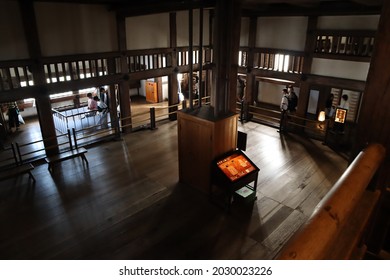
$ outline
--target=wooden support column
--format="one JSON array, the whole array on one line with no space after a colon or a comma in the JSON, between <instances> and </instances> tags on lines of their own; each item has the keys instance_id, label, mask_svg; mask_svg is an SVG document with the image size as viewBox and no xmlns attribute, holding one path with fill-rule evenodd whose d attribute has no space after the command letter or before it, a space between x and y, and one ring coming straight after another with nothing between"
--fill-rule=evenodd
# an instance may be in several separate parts
<instances>
[{"instance_id":1,"label":"wooden support column","mask_svg":"<svg viewBox=\"0 0 390 280\"><path fill-rule=\"evenodd\" d=\"M200 8L199 17L199 72L198 89L198 93L199 101L198 106L202 106L202 97L204 96L203 89L203 85L202 87L203 81L203 12L204 12L202 7Z\"/></svg>"},{"instance_id":2,"label":"wooden support column","mask_svg":"<svg viewBox=\"0 0 390 280\"><path fill-rule=\"evenodd\" d=\"M209 13L209 34L208 43L212 48L213 36L213 32L214 28L213 28L215 16L214 10L210 10ZM206 87L206 92L204 96L211 96L212 90L212 70L207 69L206 72L205 76L206 76L205 82L206 84L205 89ZM207 61L211 61L211 50L209 50L207 54L206 62Z\"/></svg>"},{"instance_id":3,"label":"wooden support column","mask_svg":"<svg viewBox=\"0 0 390 280\"><path fill-rule=\"evenodd\" d=\"M108 94L109 102L109 110L110 114L111 126L115 129L115 133L119 136L119 131L120 133L119 127L119 123L117 111L117 106L118 106L115 92L116 90L116 85L114 84L110 84L110 89ZM108 64L107 66L109 74L115 74L116 72L116 66L115 59L108 59Z\"/></svg>"},{"instance_id":4,"label":"wooden support column","mask_svg":"<svg viewBox=\"0 0 390 280\"><path fill-rule=\"evenodd\" d=\"M193 12L192 1L190 1L190 5L188 21L189 45L189 49L188 53L189 53L188 57L189 61L189 66L188 85L188 89L189 95L188 93L189 101L189 108L193 110Z\"/></svg>"},{"instance_id":5,"label":"wooden support column","mask_svg":"<svg viewBox=\"0 0 390 280\"><path fill-rule=\"evenodd\" d=\"M313 60L313 56L316 39L314 31L316 31L318 18L315 16L310 16L308 20L307 32L306 33L305 54L300 85L299 97L297 109L296 114L301 117L305 117L309 100L310 94L310 84L307 79L308 75L311 73L311 69Z\"/></svg>"},{"instance_id":6,"label":"wooden support column","mask_svg":"<svg viewBox=\"0 0 390 280\"><path fill-rule=\"evenodd\" d=\"M131 104L129 92L130 89L129 84L130 79L126 55L127 46L126 41L126 32L125 17L121 15L117 15L116 20L117 18L117 24L118 42L119 50L122 54L120 60L121 72L123 77L119 83L118 87L118 91L120 107L120 115L122 120L121 123L123 128L122 131L124 133L131 132L132 128L131 123L132 123L131 116Z\"/></svg>"},{"instance_id":7,"label":"wooden support column","mask_svg":"<svg viewBox=\"0 0 390 280\"><path fill-rule=\"evenodd\" d=\"M252 105L257 99L257 94L258 94L257 90L256 77L252 70L254 66L254 50L256 46L257 22L257 17L251 17L250 20L249 35L249 39L248 44L249 48L246 81L245 93L244 104L243 109L244 107L244 112L245 120L250 120L252 116L249 113L249 105Z\"/></svg>"},{"instance_id":8,"label":"wooden support column","mask_svg":"<svg viewBox=\"0 0 390 280\"><path fill-rule=\"evenodd\" d=\"M191 107L178 113L178 135L179 157L179 178L180 182L198 189L204 192L209 192L211 181L211 163L217 157L225 153L236 149L237 143L237 123L238 117L235 113L238 58L239 35L240 27L240 13L238 0L230 0L228 1L218 0L216 8L216 26L213 40L216 75L213 76L212 106ZM225 18L229 18L228 22Z\"/></svg>"},{"instance_id":9,"label":"wooden support column","mask_svg":"<svg viewBox=\"0 0 390 280\"><path fill-rule=\"evenodd\" d=\"M178 87L178 83L177 76L178 72L177 57L177 32L176 13L170 13L169 21L170 27L170 48L172 48L171 59L171 65L172 69L174 69L172 73L168 76L168 105L170 106L179 104ZM169 107L169 113L176 112L179 107L175 106L173 107ZM169 117L170 120L177 120L177 114L170 114Z\"/></svg>"},{"instance_id":10,"label":"wooden support column","mask_svg":"<svg viewBox=\"0 0 390 280\"><path fill-rule=\"evenodd\" d=\"M215 116L222 116L230 112L235 112L236 108L236 97L237 79L238 65L239 39L241 22L240 11L240 1L236 0L231 0L227 1L221 0L217 0L216 7L215 23L213 35L213 45L215 68L213 74L213 79L211 101L211 106L214 107L214 112Z\"/></svg>"},{"instance_id":11,"label":"wooden support column","mask_svg":"<svg viewBox=\"0 0 390 280\"><path fill-rule=\"evenodd\" d=\"M365 91L362 99L359 117L357 123L357 130L356 141L353 150L353 155L351 161L360 149L371 143L380 143L386 148L387 152L385 159L381 167L375 183L371 188L383 189L387 188L387 198L385 196L378 210L373 229L370 235L370 239L368 243L368 248L371 252L378 253L382 247L390 230L389 206L385 204L389 201L388 196L388 190L390 186L390 158L389 154L390 148L390 112L389 108L390 100L390 72L384 69L388 69L388 64L390 57L390 1L383 1L383 5L376 36L375 43L365 87ZM386 191L382 192L386 195Z\"/></svg>"},{"instance_id":12,"label":"wooden support column","mask_svg":"<svg viewBox=\"0 0 390 280\"><path fill-rule=\"evenodd\" d=\"M367 78L365 91L363 97L358 121L356 146L355 149L355 156L359 150L363 148L369 143L377 142L385 146L386 150L390 152L390 112L389 108L390 100L390 72L383 70L388 68L388 62L390 58L390 1L384 1L383 8L378 27L373 54L372 54L369 72ZM385 162L387 162L386 167L382 175L381 182L382 187L390 187L390 159L387 155Z\"/></svg>"},{"instance_id":13,"label":"wooden support column","mask_svg":"<svg viewBox=\"0 0 390 280\"><path fill-rule=\"evenodd\" d=\"M44 67L42 61L42 57L35 14L34 3L33 1L26 1L20 0L19 2L21 14L30 57L35 62L30 71L32 72L34 83L34 92L33 92L36 103L39 122L44 145L45 146L46 154L50 155L58 152L56 133L53 118L49 93L47 89Z\"/></svg>"}]
</instances>

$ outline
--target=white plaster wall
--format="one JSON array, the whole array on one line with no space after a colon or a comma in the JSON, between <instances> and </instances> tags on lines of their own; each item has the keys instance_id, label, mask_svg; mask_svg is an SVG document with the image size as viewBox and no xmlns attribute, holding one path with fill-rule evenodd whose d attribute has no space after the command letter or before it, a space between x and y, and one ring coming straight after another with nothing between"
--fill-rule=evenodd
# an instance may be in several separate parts
<instances>
[{"instance_id":1,"label":"white plaster wall","mask_svg":"<svg viewBox=\"0 0 390 280\"><path fill-rule=\"evenodd\" d=\"M258 101L270 104L279 105L282 97L282 89L286 87L285 86L272 83L264 82L265 81L260 81L259 85L258 94Z\"/></svg>"},{"instance_id":2,"label":"white plaster wall","mask_svg":"<svg viewBox=\"0 0 390 280\"><path fill-rule=\"evenodd\" d=\"M29 57L27 43L25 39L21 16L19 9L19 5L17 1L9 1L5 0L0 2L0 60L4 60L25 59Z\"/></svg>"},{"instance_id":3,"label":"white plaster wall","mask_svg":"<svg viewBox=\"0 0 390 280\"><path fill-rule=\"evenodd\" d=\"M103 52L116 51L117 47L116 24L115 13L107 10L106 6L102 5L89 5L79 4L57 3L35 2L35 8L38 30L43 56L49 56L73 54Z\"/></svg>"},{"instance_id":4,"label":"white plaster wall","mask_svg":"<svg viewBox=\"0 0 390 280\"><path fill-rule=\"evenodd\" d=\"M189 15L188 11L181 11L177 13L177 18L176 16L177 26L177 47L185 46L189 46ZM199 45L199 10L193 10L193 46ZM204 9L203 18L203 45L210 45L209 38L209 11Z\"/></svg>"},{"instance_id":5,"label":"white plaster wall","mask_svg":"<svg viewBox=\"0 0 390 280\"><path fill-rule=\"evenodd\" d=\"M307 23L308 22L307 17L265 17L261 18L258 18L257 24L256 47L270 48L290 50L297 51L303 51L305 46Z\"/></svg>"},{"instance_id":6,"label":"white plaster wall","mask_svg":"<svg viewBox=\"0 0 390 280\"><path fill-rule=\"evenodd\" d=\"M169 13L163 13L161 14L157 14L141 16L131 17L126 18L126 32L127 50L145 49L160 48L165 48L169 47Z\"/></svg>"},{"instance_id":7,"label":"white plaster wall","mask_svg":"<svg viewBox=\"0 0 390 280\"><path fill-rule=\"evenodd\" d=\"M341 78L357 80L364 81L366 80L369 68L369 63L362 62L358 62L339 60L332 60L326 59L314 58L313 60L311 73L315 75L321 75L325 76Z\"/></svg>"},{"instance_id":8,"label":"white plaster wall","mask_svg":"<svg viewBox=\"0 0 390 280\"><path fill-rule=\"evenodd\" d=\"M260 81L259 83L258 92L258 101L279 106L283 95L282 90L286 88L286 87L287 86L274 83L272 83L264 81ZM298 97L299 99L299 88L295 87L294 86L294 91Z\"/></svg>"},{"instance_id":9,"label":"white plaster wall","mask_svg":"<svg viewBox=\"0 0 390 280\"><path fill-rule=\"evenodd\" d=\"M318 29L346 30L376 30L378 25L380 16L378 15L362 15L360 16L322 16L318 18Z\"/></svg>"}]
</instances>

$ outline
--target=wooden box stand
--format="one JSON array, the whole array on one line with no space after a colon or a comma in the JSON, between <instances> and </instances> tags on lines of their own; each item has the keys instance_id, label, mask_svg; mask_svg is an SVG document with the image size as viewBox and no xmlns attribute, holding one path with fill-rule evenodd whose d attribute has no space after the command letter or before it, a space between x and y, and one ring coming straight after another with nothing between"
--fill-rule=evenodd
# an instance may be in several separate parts
<instances>
[{"instance_id":1,"label":"wooden box stand","mask_svg":"<svg viewBox=\"0 0 390 280\"><path fill-rule=\"evenodd\" d=\"M213 117L213 109L207 105L193 110L178 111L178 138L179 160L179 181L185 184L200 190L208 194L211 181L211 164L215 158L224 154L227 152L235 150L237 145L237 127L238 115L233 113L220 118Z\"/></svg>"}]
</instances>

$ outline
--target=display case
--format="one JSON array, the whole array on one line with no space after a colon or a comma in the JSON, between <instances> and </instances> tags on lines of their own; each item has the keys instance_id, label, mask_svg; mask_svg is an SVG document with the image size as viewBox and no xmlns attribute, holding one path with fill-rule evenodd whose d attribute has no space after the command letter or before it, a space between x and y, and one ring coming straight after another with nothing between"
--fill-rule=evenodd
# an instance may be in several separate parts
<instances>
[{"instance_id":1,"label":"display case","mask_svg":"<svg viewBox=\"0 0 390 280\"><path fill-rule=\"evenodd\" d=\"M260 170L241 150L235 150L224 155L214 160L212 167L212 183L210 187L210 196L213 201L214 197L214 186L220 187L226 195L226 206L228 211L230 211L230 207L233 199L234 194L241 196L245 192L245 196L253 200L256 198L256 194L258 174ZM251 195L247 194L251 191Z\"/></svg>"}]
</instances>

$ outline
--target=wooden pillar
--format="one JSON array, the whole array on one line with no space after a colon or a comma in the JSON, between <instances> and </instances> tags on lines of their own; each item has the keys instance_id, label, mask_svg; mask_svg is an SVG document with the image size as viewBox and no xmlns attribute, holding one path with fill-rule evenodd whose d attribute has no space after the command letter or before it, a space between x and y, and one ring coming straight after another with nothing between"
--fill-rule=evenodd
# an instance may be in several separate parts
<instances>
[{"instance_id":1,"label":"wooden pillar","mask_svg":"<svg viewBox=\"0 0 390 280\"><path fill-rule=\"evenodd\" d=\"M238 0L230 0L228 1L218 0L216 8L216 23L213 44L214 48L215 74L213 78L212 106L203 106L178 112L178 130L179 178L180 182L198 189L204 192L209 192L211 181L211 165L213 160L217 157L225 153L236 149L237 143L237 114L235 114L238 56L239 37L240 25L240 14Z\"/></svg>"},{"instance_id":2,"label":"wooden pillar","mask_svg":"<svg viewBox=\"0 0 390 280\"><path fill-rule=\"evenodd\" d=\"M254 50L256 46L257 22L257 17L250 17L249 37L248 46L249 48L246 81L245 95L244 102L244 111L245 119L248 120L252 117L248 114L249 109L249 105L251 105L257 100L257 96L256 75L252 71L254 64Z\"/></svg>"},{"instance_id":3,"label":"wooden pillar","mask_svg":"<svg viewBox=\"0 0 390 280\"><path fill-rule=\"evenodd\" d=\"M131 124L132 120L131 119L131 107L129 91L130 90L129 83L129 79L130 79L126 55L127 46L126 41L126 32L125 17L121 15L117 15L116 20L117 18L117 24L118 42L119 50L122 54L120 60L121 72L123 77L119 83L118 87L118 91L120 107L120 115L122 120L121 123L123 127L122 132L126 133L127 132L131 132L132 127Z\"/></svg>"},{"instance_id":4,"label":"wooden pillar","mask_svg":"<svg viewBox=\"0 0 390 280\"><path fill-rule=\"evenodd\" d=\"M170 48L172 48L171 59L171 66L173 71L168 77L168 105L170 106L179 104L178 87L178 83L177 76L178 72L177 57L177 32L176 13L170 13L169 21L170 27ZM169 107L169 113L176 112L179 107L175 106L173 107ZM170 120L177 120L177 114L170 114L169 117Z\"/></svg>"},{"instance_id":5,"label":"wooden pillar","mask_svg":"<svg viewBox=\"0 0 390 280\"><path fill-rule=\"evenodd\" d=\"M116 90L116 85L112 84L108 87L110 87L108 94L109 102L109 109L110 115L111 125L114 129L118 137L119 135L119 123L117 111L117 106L118 106L115 92ZM115 59L108 59L108 64L107 66L109 74L115 74L116 68L116 64Z\"/></svg>"},{"instance_id":6,"label":"wooden pillar","mask_svg":"<svg viewBox=\"0 0 390 280\"><path fill-rule=\"evenodd\" d=\"M215 22L213 38L213 44L215 68L213 74L213 79L211 100L211 104L214 108L214 116L222 116L230 112L235 112L236 108L236 96L237 80L238 64L239 38L241 22L240 11L240 1L236 0L231 0L227 1L221 0L217 0L216 7Z\"/></svg>"},{"instance_id":7,"label":"wooden pillar","mask_svg":"<svg viewBox=\"0 0 390 280\"><path fill-rule=\"evenodd\" d=\"M190 8L188 12L189 14L188 19L189 47L189 53L188 57L189 61L189 66L188 85L188 89L189 95L188 93L189 101L189 108L193 110L193 12L192 1L190 1Z\"/></svg>"},{"instance_id":8,"label":"wooden pillar","mask_svg":"<svg viewBox=\"0 0 390 280\"><path fill-rule=\"evenodd\" d=\"M387 151L390 151L390 112L389 108L390 100L390 72L383 69L388 69L388 64L390 57L390 1L384 1L381 15L379 23L369 70L367 78L365 91L362 99L362 103L358 120L357 131L356 144L354 148L354 156L368 144L376 142L381 144L385 147ZM382 187L390 187L390 157L387 155L381 174L378 179L378 184Z\"/></svg>"},{"instance_id":9,"label":"wooden pillar","mask_svg":"<svg viewBox=\"0 0 390 280\"><path fill-rule=\"evenodd\" d=\"M206 86L205 85L206 91L205 96L211 96L212 92L212 72L214 71L207 69L205 74L206 78L205 80ZM214 10L210 10L209 13L209 34L208 43L211 47L212 45L213 39L213 33L214 27L213 29L215 16ZM211 50L209 50L207 54L207 61L211 61ZM210 101L210 100L211 99L207 100Z\"/></svg>"},{"instance_id":10,"label":"wooden pillar","mask_svg":"<svg viewBox=\"0 0 390 280\"><path fill-rule=\"evenodd\" d=\"M157 85L157 102L162 102L163 100L163 82L162 77L156 77L154 80L154 81Z\"/></svg>"},{"instance_id":11,"label":"wooden pillar","mask_svg":"<svg viewBox=\"0 0 390 280\"><path fill-rule=\"evenodd\" d=\"M308 20L308 24L306 36L305 50L305 54L303 67L300 85L299 97L297 109L296 114L301 117L305 117L309 100L310 94L310 85L307 81L307 75L311 74L311 69L313 60L313 56L314 48L316 40L314 32L317 27L317 16L310 16Z\"/></svg>"},{"instance_id":12,"label":"wooden pillar","mask_svg":"<svg viewBox=\"0 0 390 280\"><path fill-rule=\"evenodd\" d=\"M34 3L33 1L26 1L20 0L19 3L21 12L21 16L23 24L29 52L30 58L34 60L34 64L30 70L32 72L34 83L34 96L36 103L39 122L44 145L45 146L46 154L50 155L58 152L56 133L53 118L49 93L47 89L45 73L42 58L41 50L36 22Z\"/></svg>"}]
</instances>

